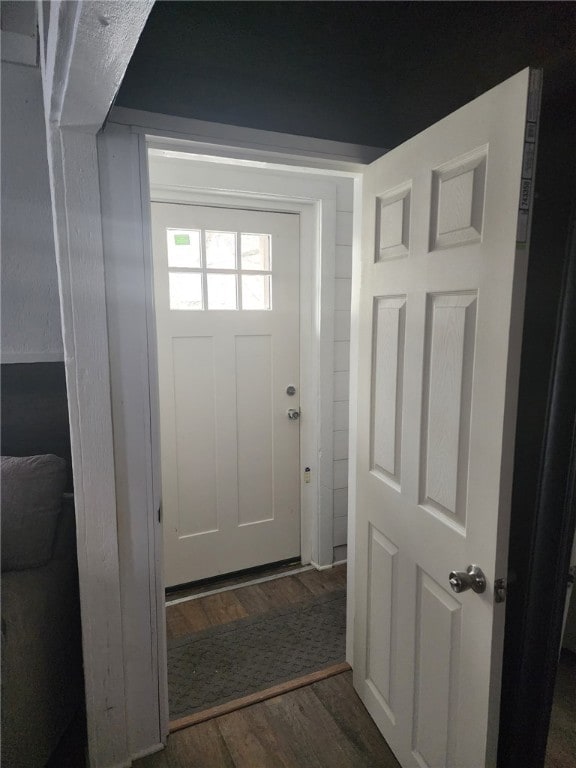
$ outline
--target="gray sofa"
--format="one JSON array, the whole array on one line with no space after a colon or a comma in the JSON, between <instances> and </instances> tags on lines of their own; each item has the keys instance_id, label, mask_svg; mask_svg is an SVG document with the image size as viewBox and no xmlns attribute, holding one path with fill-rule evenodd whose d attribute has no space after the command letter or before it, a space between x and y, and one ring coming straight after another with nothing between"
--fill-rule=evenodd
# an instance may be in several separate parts
<instances>
[{"instance_id":1,"label":"gray sofa","mask_svg":"<svg viewBox=\"0 0 576 768\"><path fill-rule=\"evenodd\" d=\"M2 765L11 768L43 768L83 700L80 628L74 513L73 502L62 497L66 479L66 461L55 456L1 457L2 568L1 606L2 628L2 750Z\"/></svg>"}]
</instances>

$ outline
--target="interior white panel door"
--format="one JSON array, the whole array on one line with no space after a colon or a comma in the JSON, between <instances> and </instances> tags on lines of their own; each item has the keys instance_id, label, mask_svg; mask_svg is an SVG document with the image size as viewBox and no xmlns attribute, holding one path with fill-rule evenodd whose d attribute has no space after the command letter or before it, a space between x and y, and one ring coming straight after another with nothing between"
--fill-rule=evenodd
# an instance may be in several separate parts
<instances>
[{"instance_id":1,"label":"interior white panel door","mask_svg":"<svg viewBox=\"0 0 576 768\"><path fill-rule=\"evenodd\" d=\"M152 203L152 221L158 345L162 486L166 586L170 586L298 556L300 551L299 419L289 420L288 409L299 410L299 215L180 204ZM286 394L289 385L296 387L295 396Z\"/></svg>"},{"instance_id":2,"label":"interior white panel door","mask_svg":"<svg viewBox=\"0 0 576 768\"><path fill-rule=\"evenodd\" d=\"M495 580L506 575L513 444L531 189L537 130L540 73L525 70L373 163L364 175L359 355L354 668L355 687L404 768L477 768L495 764L504 618L504 606L495 599ZM488 583L484 593L452 591L448 574L474 564L482 568Z\"/></svg>"}]
</instances>

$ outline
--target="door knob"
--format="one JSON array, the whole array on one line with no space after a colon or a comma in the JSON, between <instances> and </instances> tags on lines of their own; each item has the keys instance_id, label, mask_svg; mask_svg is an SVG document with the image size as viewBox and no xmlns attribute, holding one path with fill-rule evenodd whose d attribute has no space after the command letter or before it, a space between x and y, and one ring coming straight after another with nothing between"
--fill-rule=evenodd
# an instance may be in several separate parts
<instances>
[{"instance_id":1,"label":"door knob","mask_svg":"<svg viewBox=\"0 0 576 768\"><path fill-rule=\"evenodd\" d=\"M459 593L464 592L470 589L477 593L483 593L486 589L486 578L479 566L475 565L469 565L466 571L454 571L450 572L449 577L450 586L454 592Z\"/></svg>"},{"instance_id":2,"label":"door knob","mask_svg":"<svg viewBox=\"0 0 576 768\"><path fill-rule=\"evenodd\" d=\"M288 419L293 420L298 420L300 416L300 411L296 409L290 408L292 409L288 409L287 413Z\"/></svg>"}]
</instances>

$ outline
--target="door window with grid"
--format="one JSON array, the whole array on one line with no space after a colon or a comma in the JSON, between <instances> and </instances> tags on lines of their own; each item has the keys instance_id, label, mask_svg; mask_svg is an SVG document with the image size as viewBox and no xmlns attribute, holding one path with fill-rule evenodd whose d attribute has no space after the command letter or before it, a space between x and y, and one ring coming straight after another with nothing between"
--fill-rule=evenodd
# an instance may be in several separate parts
<instances>
[{"instance_id":1,"label":"door window with grid","mask_svg":"<svg viewBox=\"0 0 576 768\"><path fill-rule=\"evenodd\" d=\"M168 228L166 232L168 260L170 305L170 310L272 310L272 267L271 238L270 234L206 230L202 229L193 230Z\"/></svg>"}]
</instances>

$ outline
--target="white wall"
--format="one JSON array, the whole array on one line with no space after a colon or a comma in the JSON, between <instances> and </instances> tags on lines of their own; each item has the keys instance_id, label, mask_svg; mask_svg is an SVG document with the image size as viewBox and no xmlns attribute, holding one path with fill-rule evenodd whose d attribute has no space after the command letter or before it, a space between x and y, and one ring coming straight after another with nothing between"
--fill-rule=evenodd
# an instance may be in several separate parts
<instances>
[{"instance_id":1,"label":"white wall","mask_svg":"<svg viewBox=\"0 0 576 768\"><path fill-rule=\"evenodd\" d=\"M338 561L346 558L348 501L349 415L350 341L351 303L353 183L351 179L338 179L337 184L337 218L336 241L335 281L334 362L334 420L333 424L334 452L334 523L333 527L334 560Z\"/></svg>"},{"instance_id":2,"label":"white wall","mask_svg":"<svg viewBox=\"0 0 576 768\"><path fill-rule=\"evenodd\" d=\"M1 82L1 128L2 278L1 282L2 362L37 362L63 359L56 263L55 258L40 68L2 61Z\"/></svg>"}]
</instances>

